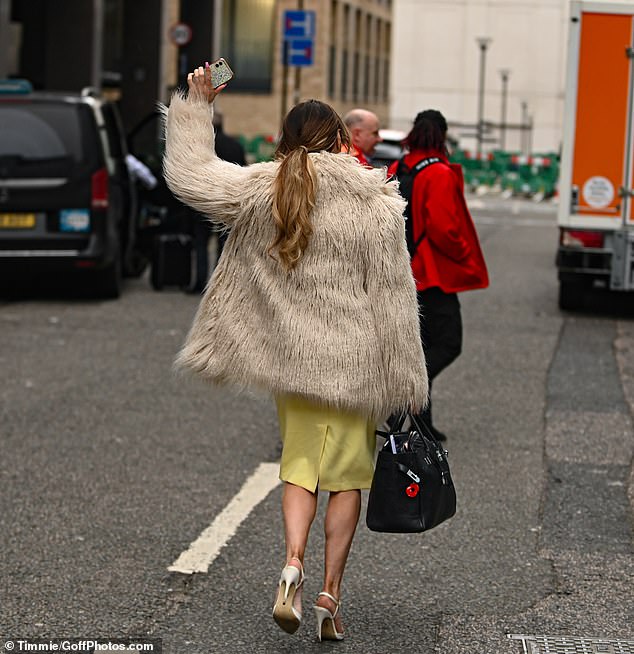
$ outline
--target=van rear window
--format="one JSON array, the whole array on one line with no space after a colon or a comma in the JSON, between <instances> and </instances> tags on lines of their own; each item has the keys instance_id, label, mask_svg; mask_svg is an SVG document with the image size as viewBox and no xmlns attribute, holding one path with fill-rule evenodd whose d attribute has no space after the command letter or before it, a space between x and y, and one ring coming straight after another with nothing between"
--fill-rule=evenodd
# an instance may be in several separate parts
<instances>
[{"instance_id":1,"label":"van rear window","mask_svg":"<svg viewBox=\"0 0 634 654\"><path fill-rule=\"evenodd\" d=\"M79 107L71 104L28 102L0 102L0 160L4 168L10 168L14 174L19 173L28 175L28 169L34 166L41 170L44 166L49 173L58 172L67 172L73 164L82 161L82 144L81 140L82 124Z\"/></svg>"}]
</instances>

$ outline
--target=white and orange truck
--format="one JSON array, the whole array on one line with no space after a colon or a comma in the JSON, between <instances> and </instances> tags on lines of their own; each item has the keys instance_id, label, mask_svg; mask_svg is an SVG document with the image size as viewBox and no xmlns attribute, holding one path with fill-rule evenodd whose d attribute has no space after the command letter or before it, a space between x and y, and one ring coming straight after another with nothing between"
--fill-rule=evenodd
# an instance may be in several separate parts
<instances>
[{"instance_id":1,"label":"white and orange truck","mask_svg":"<svg viewBox=\"0 0 634 654\"><path fill-rule=\"evenodd\" d=\"M634 291L633 131L634 67L634 1L573 0L571 4L563 140L559 195L558 223L560 235L557 257L559 284L559 307L570 310L581 308L589 290L596 287L623 292Z\"/></svg>"}]
</instances>

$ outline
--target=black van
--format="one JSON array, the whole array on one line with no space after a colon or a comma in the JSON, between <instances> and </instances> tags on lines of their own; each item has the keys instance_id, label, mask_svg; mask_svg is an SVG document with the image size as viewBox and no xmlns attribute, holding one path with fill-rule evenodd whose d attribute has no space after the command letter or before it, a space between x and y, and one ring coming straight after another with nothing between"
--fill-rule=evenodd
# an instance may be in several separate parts
<instances>
[{"instance_id":1,"label":"black van","mask_svg":"<svg viewBox=\"0 0 634 654\"><path fill-rule=\"evenodd\" d=\"M25 274L53 275L57 271L75 270L89 280L91 291L100 296L114 298L120 295L123 272L134 274L137 204L135 186L126 164L127 149L119 115L115 105L98 97L89 90L76 94L33 92L29 83L23 80L0 81L0 281L5 286Z\"/></svg>"}]
</instances>

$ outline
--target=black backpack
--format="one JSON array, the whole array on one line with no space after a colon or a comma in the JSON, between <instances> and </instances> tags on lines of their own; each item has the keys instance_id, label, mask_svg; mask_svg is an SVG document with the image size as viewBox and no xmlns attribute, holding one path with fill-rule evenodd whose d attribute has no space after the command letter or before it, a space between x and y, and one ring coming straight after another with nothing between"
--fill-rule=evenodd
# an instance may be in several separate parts
<instances>
[{"instance_id":1,"label":"black backpack","mask_svg":"<svg viewBox=\"0 0 634 654\"><path fill-rule=\"evenodd\" d=\"M412 213L411 208L411 201L414 181L419 172L431 165L443 162L439 157L428 157L420 161L411 169L407 167L402 157L399 161L395 175L399 182L399 191L403 198L408 202L404 212L405 222L405 228L408 252L413 257L419 245L425 237L425 231L415 242L413 232L413 222L411 218Z\"/></svg>"}]
</instances>

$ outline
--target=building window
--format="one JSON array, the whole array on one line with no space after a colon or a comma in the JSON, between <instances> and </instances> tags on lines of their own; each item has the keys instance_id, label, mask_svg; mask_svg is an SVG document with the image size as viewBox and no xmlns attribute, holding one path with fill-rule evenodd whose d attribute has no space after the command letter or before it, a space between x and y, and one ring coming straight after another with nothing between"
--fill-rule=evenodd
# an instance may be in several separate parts
<instances>
[{"instance_id":1,"label":"building window","mask_svg":"<svg viewBox=\"0 0 634 654\"><path fill-rule=\"evenodd\" d=\"M360 55L358 51L355 51L353 57L353 81L352 97L355 102L359 100L359 86L360 64Z\"/></svg>"},{"instance_id":2,"label":"building window","mask_svg":"<svg viewBox=\"0 0 634 654\"><path fill-rule=\"evenodd\" d=\"M348 100L347 88L348 78L348 50L344 48L342 52L342 64L341 87L341 100Z\"/></svg>"},{"instance_id":3,"label":"building window","mask_svg":"<svg viewBox=\"0 0 634 654\"><path fill-rule=\"evenodd\" d=\"M383 99L386 103L389 98L389 61L385 58L384 64L383 77L384 75L383 84Z\"/></svg>"},{"instance_id":4,"label":"building window","mask_svg":"<svg viewBox=\"0 0 634 654\"><path fill-rule=\"evenodd\" d=\"M389 61L390 63L391 41L391 24L386 22L384 33L385 33L384 42L385 46L384 55L384 68L383 91L383 97L386 102L389 100L389 88L390 80L389 76L390 70Z\"/></svg>"},{"instance_id":5,"label":"building window","mask_svg":"<svg viewBox=\"0 0 634 654\"><path fill-rule=\"evenodd\" d=\"M380 93L380 84L381 62L381 58L377 55L375 58L374 79L373 88L373 97L376 102L380 101L379 95Z\"/></svg>"},{"instance_id":6,"label":"building window","mask_svg":"<svg viewBox=\"0 0 634 654\"><path fill-rule=\"evenodd\" d=\"M330 11L330 39L329 50L328 73L328 93L330 98L334 98L336 94L337 60L338 48L337 50L339 23L338 22L338 5L337 0L332 0Z\"/></svg>"},{"instance_id":7,"label":"building window","mask_svg":"<svg viewBox=\"0 0 634 654\"><path fill-rule=\"evenodd\" d=\"M329 45L329 56L328 79L328 94L330 98L334 98L335 94L336 66L336 45Z\"/></svg>"},{"instance_id":8,"label":"building window","mask_svg":"<svg viewBox=\"0 0 634 654\"><path fill-rule=\"evenodd\" d=\"M354 31L355 37L354 41L353 70L352 72L353 78L352 98L354 102L359 101L360 95L361 56L360 52L361 44L361 12L357 10L354 17Z\"/></svg>"},{"instance_id":9,"label":"building window","mask_svg":"<svg viewBox=\"0 0 634 654\"><path fill-rule=\"evenodd\" d=\"M231 83L231 89L252 92L270 92L272 84L272 71L275 15L275 0L224 0L222 22L222 53L236 74Z\"/></svg>"},{"instance_id":10,"label":"building window","mask_svg":"<svg viewBox=\"0 0 634 654\"><path fill-rule=\"evenodd\" d=\"M374 101L379 102L381 101L381 90L380 86L382 54L383 20L377 19L375 26L375 41L374 74L374 78L372 81L372 91L371 91Z\"/></svg>"},{"instance_id":11,"label":"building window","mask_svg":"<svg viewBox=\"0 0 634 654\"><path fill-rule=\"evenodd\" d=\"M340 99L344 101L350 100L349 82L351 75L354 43L351 37L353 26L352 19L353 21L352 10L349 4L343 3L343 9L342 30L343 34L342 55L340 86L341 91L340 95Z\"/></svg>"},{"instance_id":12,"label":"building window","mask_svg":"<svg viewBox=\"0 0 634 654\"><path fill-rule=\"evenodd\" d=\"M369 89L370 79L370 56L365 53L364 58L363 94L363 101L367 104L370 100L370 93Z\"/></svg>"},{"instance_id":13,"label":"building window","mask_svg":"<svg viewBox=\"0 0 634 654\"><path fill-rule=\"evenodd\" d=\"M373 34L372 35L373 22L372 15L367 13L365 23L365 36L363 46L364 55L363 56L363 88L362 92L363 96L363 101L367 104L370 100L370 92L371 58Z\"/></svg>"}]
</instances>

